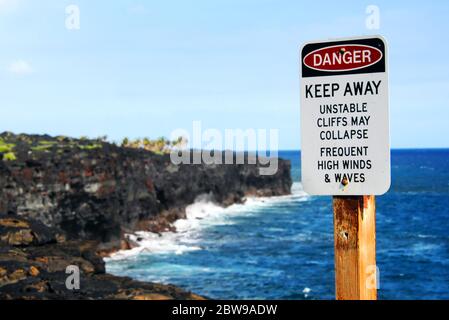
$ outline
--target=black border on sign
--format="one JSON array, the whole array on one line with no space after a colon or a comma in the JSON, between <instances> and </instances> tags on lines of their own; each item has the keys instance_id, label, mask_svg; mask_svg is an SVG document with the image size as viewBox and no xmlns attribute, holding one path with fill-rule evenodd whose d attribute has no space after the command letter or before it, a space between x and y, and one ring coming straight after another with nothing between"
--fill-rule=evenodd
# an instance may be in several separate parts
<instances>
[{"instance_id":1,"label":"black border on sign","mask_svg":"<svg viewBox=\"0 0 449 320\"><path fill-rule=\"evenodd\" d=\"M385 49L386 45L384 40L380 37L372 37L370 38L348 39L336 41L317 42L305 44L301 51L301 63L302 77L305 78L310 77L331 76L355 74L377 73L386 71L386 54ZM358 44L371 46L378 49L382 52L382 58L376 63L370 66L364 68L346 71L321 71L309 68L304 63L304 57L311 52L323 48L336 45L343 45L345 44Z\"/></svg>"}]
</instances>

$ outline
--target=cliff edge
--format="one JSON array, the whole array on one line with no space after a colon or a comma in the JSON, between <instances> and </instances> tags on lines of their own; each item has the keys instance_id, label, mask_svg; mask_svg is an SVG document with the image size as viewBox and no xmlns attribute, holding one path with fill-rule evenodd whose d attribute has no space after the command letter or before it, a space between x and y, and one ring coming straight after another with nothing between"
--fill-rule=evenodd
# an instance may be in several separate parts
<instances>
[{"instance_id":1,"label":"cliff edge","mask_svg":"<svg viewBox=\"0 0 449 320\"><path fill-rule=\"evenodd\" d=\"M173 165L168 155L159 155L145 150L120 147L100 140L76 139L60 137L2 133L0 137L0 299L136 299L141 300L176 299L203 299L196 295L173 286L141 282L124 277L117 277L105 273L105 266L101 255L120 249L128 249L130 244L124 240L124 234L139 230L158 232L173 230L171 223L185 216L185 208L198 197L207 194L211 199L224 206L243 201L246 196L272 196L289 194L292 183L289 162L279 159L277 174L269 176L259 175L260 164L224 165ZM81 285L79 290L67 289L67 266L79 267Z\"/></svg>"},{"instance_id":2,"label":"cliff edge","mask_svg":"<svg viewBox=\"0 0 449 320\"><path fill-rule=\"evenodd\" d=\"M57 227L66 233L68 238L95 240L117 246L124 233L140 230L163 231L170 228L170 222L183 217L185 207L193 203L198 196L208 193L218 204L227 205L243 201L245 196L272 196L289 194L291 186L290 162L279 159L277 174L269 176L259 175L260 165L173 165L168 155L160 155L140 149L125 148L97 140L84 140L61 137L18 135L3 132L0 136L0 151L8 149L13 151L0 153L4 160L0 162L0 212L33 218L51 227ZM7 154L12 155L13 160L7 160Z\"/></svg>"}]
</instances>

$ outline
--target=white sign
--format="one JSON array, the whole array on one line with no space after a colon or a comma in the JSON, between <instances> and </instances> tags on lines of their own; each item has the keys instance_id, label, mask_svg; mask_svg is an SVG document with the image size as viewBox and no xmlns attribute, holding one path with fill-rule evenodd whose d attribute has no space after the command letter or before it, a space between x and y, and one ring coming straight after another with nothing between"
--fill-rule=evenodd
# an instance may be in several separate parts
<instances>
[{"instance_id":1,"label":"white sign","mask_svg":"<svg viewBox=\"0 0 449 320\"><path fill-rule=\"evenodd\" d=\"M387 45L382 37L376 36L307 43L302 47L301 56L302 73L301 88L301 126L302 182L305 191L312 195L378 195L386 193L390 186L390 161L387 60Z\"/></svg>"}]
</instances>

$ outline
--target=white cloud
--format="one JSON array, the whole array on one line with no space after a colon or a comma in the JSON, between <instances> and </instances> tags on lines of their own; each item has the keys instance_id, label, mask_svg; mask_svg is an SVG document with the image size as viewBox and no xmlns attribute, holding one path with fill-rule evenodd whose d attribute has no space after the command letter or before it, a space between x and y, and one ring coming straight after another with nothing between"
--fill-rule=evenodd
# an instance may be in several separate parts
<instances>
[{"instance_id":1,"label":"white cloud","mask_svg":"<svg viewBox=\"0 0 449 320\"><path fill-rule=\"evenodd\" d=\"M20 0L0 0L0 13L7 12L9 12L17 8L19 4Z\"/></svg>"},{"instance_id":2,"label":"white cloud","mask_svg":"<svg viewBox=\"0 0 449 320\"><path fill-rule=\"evenodd\" d=\"M21 60L16 60L9 65L8 69L11 73L19 75L24 75L33 73L34 71L32 67L27 61Z\"/></svg>"}]
</instances>

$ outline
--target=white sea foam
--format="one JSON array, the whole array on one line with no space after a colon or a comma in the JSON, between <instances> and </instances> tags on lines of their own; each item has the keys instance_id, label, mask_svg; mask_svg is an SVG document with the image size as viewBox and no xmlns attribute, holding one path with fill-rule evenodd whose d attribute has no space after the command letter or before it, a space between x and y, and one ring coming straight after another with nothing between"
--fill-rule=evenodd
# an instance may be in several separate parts
<instances>
[{"instance_id":1,"label":"white sea foam","mask_svg":"<svg viewBox=\"0 0 449 320\"><path fill-rule=\"evenodd\" d=\"M224 208L214 203L209 195L205 195L198 197L194 203L186 208L186 219L180 219L172 223L178 232L167 232L160 234L142 231L126 235L130 240L138 246L130 250L120 251L111 255L106 261L114 260L131 259L142 253L165 254L180 254L190 251L201 250L200 239L201 231L205 228L212 226L220 225L233 224L233 218L237 216L247 216L255 214L267 207L284 203L299 202L306 201L309 197L303 190L301 183L295 182L292 186L292 194L283 196L271 197L253 197L247 198L244 204L235 204L228 207Z\"/></svg>"},{"instance_id":2,"label":"white sea foam","mask_svg":"<svg viewBox=\"0 0 449 320\"><path fill-rule=\"evenodd\" d=\"M303 292L304 296L304 298L308 298L309 297L309 293L313 290L307 287L305 287L302 292Z\"/></svg>"}]
</instances>

